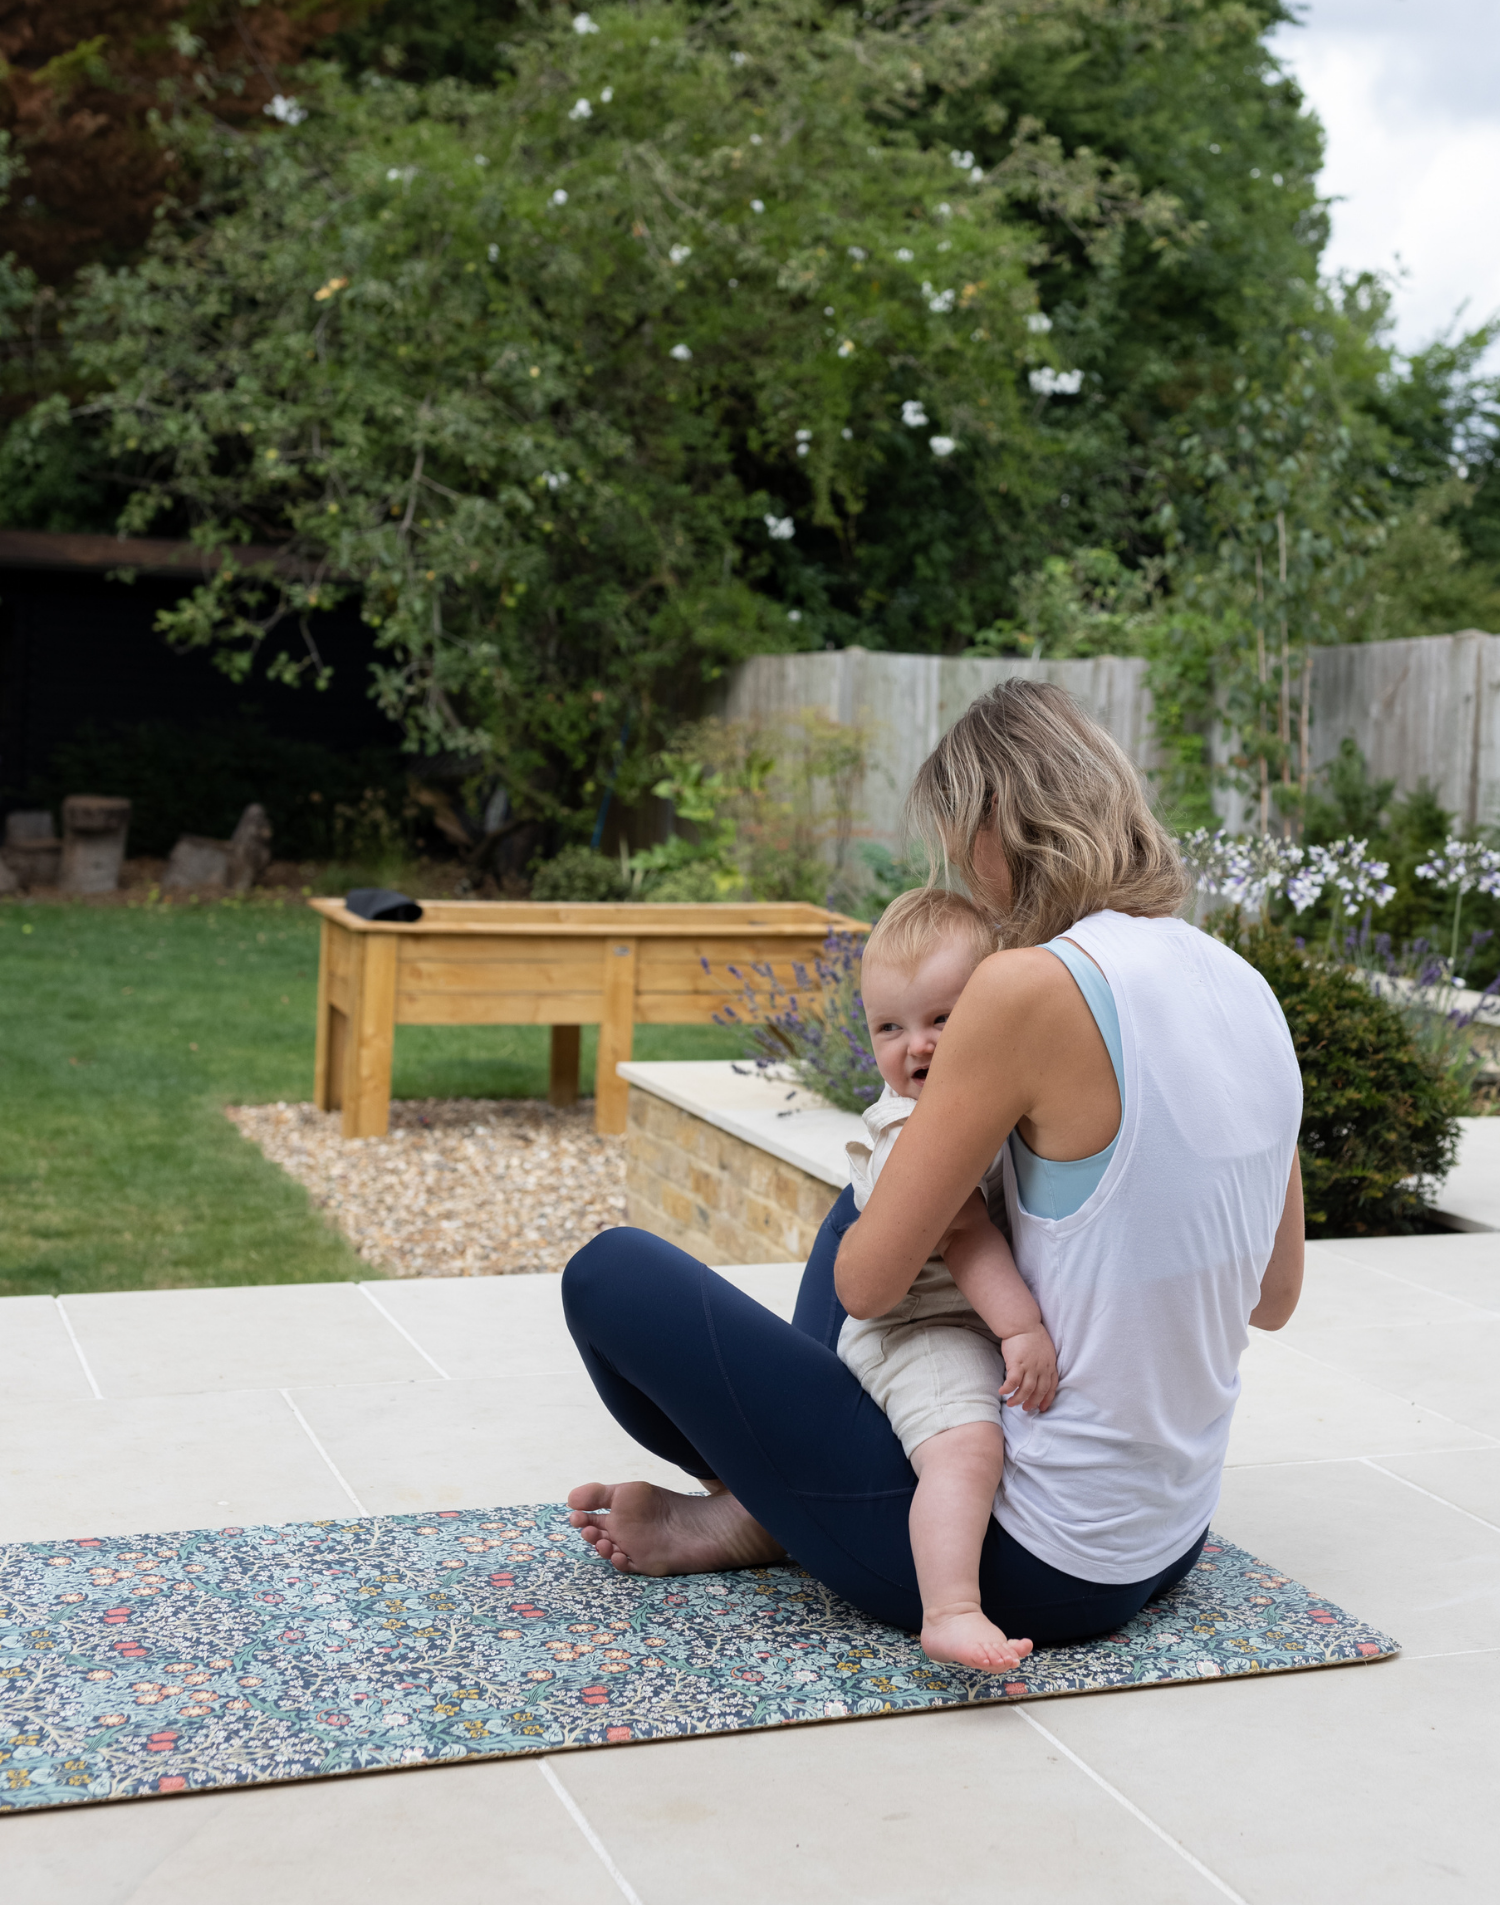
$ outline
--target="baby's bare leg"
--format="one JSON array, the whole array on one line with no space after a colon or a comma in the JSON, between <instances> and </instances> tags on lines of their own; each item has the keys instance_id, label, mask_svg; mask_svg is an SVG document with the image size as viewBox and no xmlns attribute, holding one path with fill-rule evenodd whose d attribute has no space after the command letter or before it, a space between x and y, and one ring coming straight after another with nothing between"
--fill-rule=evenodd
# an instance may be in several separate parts
<instances>
[{"instance_id":1,"label":"baby's bare leg","mask_svg":"<svg viewBox=\"0 0 1500 1905\"><path fill-rule=\"evenodd\" d=\"M922 1646L931 1659L996 1671L1015 1666L1032 1649L1029 1640L1010 1641L981 1611L978 1573L980 1553L1003 1470L1004 1432L993 1422L975 1422L940 1432L919 1445L910 1456L919 1478L910 1513L910 1534L923 1609Z\"/></svg>"}]
</instances>

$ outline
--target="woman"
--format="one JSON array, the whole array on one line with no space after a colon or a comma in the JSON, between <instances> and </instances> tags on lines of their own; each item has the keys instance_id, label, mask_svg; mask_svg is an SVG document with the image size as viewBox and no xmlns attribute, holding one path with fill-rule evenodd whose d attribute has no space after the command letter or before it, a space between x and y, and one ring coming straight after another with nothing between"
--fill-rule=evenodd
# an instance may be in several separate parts
<instances>
[{"instance_id":1,"label":"woman","mask_svg":"<svg viewBox=\"0 0 1500 1905\"><path fill-rule=\"evenodd\" d=\"M653 1575L769 1564L787 1555L873 1617L914 1630L921 1614L906 1525L915 1478L886 1419L834 1353L843 1318L881 1315L901 1298L976 1182L1002 1188L1017 1260L1057 1348L1060 1390L1045 1417L1008 1412L1005 1473L980 1570L984 1612L1025 1652L1115 1628L1184 1576L1198 1556L1216 1500L1248 1323L1276 1330L1292 1315L1301 1287L1300 1076L1284 1018L1264 981L1231 950L1175 917L1189 890L1180 861L1122 750L1058 688L1012 679L975 702L920 769L908 803L913 823L997 918L1002 949L978 967L941 1035L920 1102L857 1224L849 1191L830 1211L805 1272L793 1325L786 1324L675 1247L628 1228L602 1233L569 1264L562 1289L569 1326L603 1401L637 1441L704 1481L707 1496L683 1496L642 1484L586 1485L570 1495L573 1525L616 1567Z\"/></svg>"}]
</instances>

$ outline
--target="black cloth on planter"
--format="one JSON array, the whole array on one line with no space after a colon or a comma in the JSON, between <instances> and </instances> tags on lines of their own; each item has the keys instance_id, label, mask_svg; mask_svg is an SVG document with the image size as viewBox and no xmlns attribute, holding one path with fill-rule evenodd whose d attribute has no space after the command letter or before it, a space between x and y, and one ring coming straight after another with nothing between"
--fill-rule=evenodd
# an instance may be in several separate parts
<instances>
[{"instance_id":1,"label":"black cloth on planter","mask_svg":"<svg viewBox=\"0 0 1500 1905\"><path fill-rule=\"evenodd\" d=\"M357 917L376 922L414 922L423 918L423 909L420 903L393 889L375 888L351 889L345 896L345 907Z\"/></svg>"}]
</instances>

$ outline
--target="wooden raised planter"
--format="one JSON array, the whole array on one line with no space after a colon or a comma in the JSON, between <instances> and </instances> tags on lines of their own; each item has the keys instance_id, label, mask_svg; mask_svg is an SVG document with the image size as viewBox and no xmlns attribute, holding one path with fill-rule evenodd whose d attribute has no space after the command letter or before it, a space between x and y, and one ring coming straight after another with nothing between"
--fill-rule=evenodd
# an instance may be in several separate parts
<instances>
[{"instance_id":1,"label":"wooden raised planter","mask_svg":"<svg viewBox=\"0 0 1500 1905\"><path fill-rule=\"evenodd\" d=\"M783 984L793 984L793 964L809 964L833 929L864 935L866 924L812 905L545 904L525 902L433 902L419 922L375 923L351 915L339 899L312 900L322 917L314 1098L321 1109L342 1108L344 1137L382 1136L387 1130L394 1028L398 1024L545 1024L551 1027L551 1101L568 1104L577 1097L581 1025L599 1024L595 1125L601 1133L624 1133L629 1089L615 1068L631 1056L634 1024L704 1024L736 1000L739 984L726 969L769 964Z\"/></svg>"}]
</instances>

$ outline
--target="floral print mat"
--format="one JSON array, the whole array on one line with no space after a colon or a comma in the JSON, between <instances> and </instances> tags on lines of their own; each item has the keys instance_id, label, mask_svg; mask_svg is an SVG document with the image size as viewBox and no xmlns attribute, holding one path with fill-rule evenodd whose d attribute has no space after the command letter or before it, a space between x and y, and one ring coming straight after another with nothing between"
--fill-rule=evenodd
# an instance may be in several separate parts
<instances>
[{"instance_id":1,"label":"floral print mat","mask_svg":"<svg viewBox=\"0 0 1500 1905\"><path fill-rule=\"evenodd\" d=\"M0 1811L56 1806L413 1765L1357 1662L1395 1653L1395 1643L1214 1534L1187 1580L1116 1634L1035 1654L1005 1677L928 1662L913 1636L868 1620L795 1566L655 1580L622 1575L594 1556L569 1528L564 1507L544 1506L0 1546Z\"/></svg>"}]
</instances>

